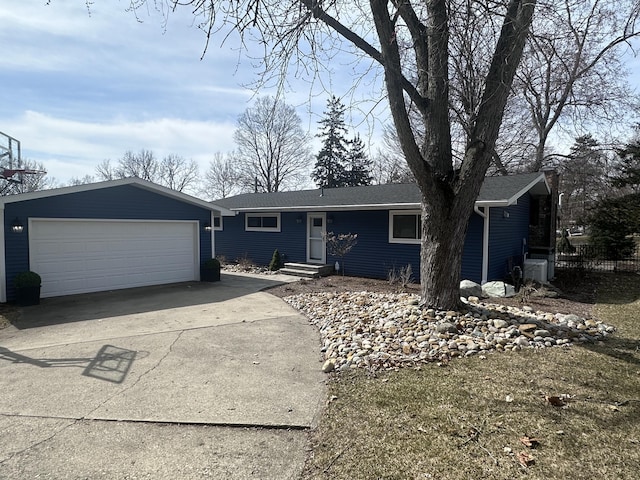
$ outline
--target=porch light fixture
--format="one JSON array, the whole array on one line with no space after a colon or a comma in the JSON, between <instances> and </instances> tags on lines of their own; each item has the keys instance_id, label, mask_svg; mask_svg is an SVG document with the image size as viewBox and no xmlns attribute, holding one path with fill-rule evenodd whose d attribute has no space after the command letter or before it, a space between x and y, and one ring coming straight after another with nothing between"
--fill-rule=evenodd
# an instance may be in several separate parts
<instances>
[{"instance_id":1,"label":"porch light fixture","mask_svg":"<svg viewBox=\"0 0 640 480\"><path fill-rule=\"evenodd\" d=\"M296 223L301 224L303 220L303 219L301 215L296 218Z\"/></svg>"},{"instance_id":2,"label":"porch light fixture","mask_svg":"<svg viewBox=\"0 0 640 480\"><path fill-rule=\"evenodd\" d=\"M212 227L210 223L205 223L203 229L204 227L204 230L208 232L212 231Z\"/></svg>"},{"instance_id":3,"label":"porch light fixture","mask_svg":"<svg viewBox=\"0 0 640 480\"><path fill-rule=\"evenodd\" d=\"M503 218L508 219L510 216L509 212L505 210L503 210Z\"/></svg>"},{"instance_id":4,"label":"porch light fixture","mask_svg":"<svg viewBox=\"0 0 640 480\"><path fill-rule=\"evenodd\" d=\"M13 221L11 225L11 229L13 233L22 233L24 229L23 225L17 217L13 220Z\"/></svg>"},{"instance_id":5,"label":"porch light fixture","mask_svg":"<svg viewBox=\"0 0 640 480\"><path fill-rule=\"evenodd\" d=\"M333 218L332 216L328 216L327 219L327 223L329 224L333 224L334 219Z\"/></svg>"}]
</instances>

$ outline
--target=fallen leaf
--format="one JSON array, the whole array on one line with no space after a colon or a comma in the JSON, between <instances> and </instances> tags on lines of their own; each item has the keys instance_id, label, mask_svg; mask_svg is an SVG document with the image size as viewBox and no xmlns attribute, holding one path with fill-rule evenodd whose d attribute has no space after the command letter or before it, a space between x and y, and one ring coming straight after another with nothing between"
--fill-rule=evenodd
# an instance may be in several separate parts
<instances>
[{"instance_id":1,"label":"fallen leaf","mask_svg":"<svg viewBox=\"0 0 640 480\"><path fill-rule=\"evenodd\" d=\"M505 400L508 403L512 403L514 401L514 397L511 395L506 395Z\"/></svg>"},{"instance_id":2,"label":"fallen leaf","mask_svg":"<svg viewBox=\"0 0 640 480\"><path fill-rule=\"evenodd\" d=\"M530 448L534 448L538 447L540 443L538 439L533 437L525 436L524 436L519 439L521 443L525 446Z\"/></svg>"},{"instance_id":3,"label":"fallen leaf","mask_svg":"<svg viewBox=\"0 0 640 480\"><path fill-rule=\"evenodd\" d=\"M535 463L535 459L528 453L525 451L521 451L523 452L519 452L516 456L520 464L525 468L530 466L534 464Z\"/></svg>"},{"instance_id":4,"label":"fallen leaf","mask_svg":"<svg viewBox=\"0 0 640 480\"><path fill-rule=\"evenodd\" d=\"M560 396L545 396L545 400L552 405L556 407L563 407L567 405L567 403L564 397Z\"/></svg>"},{"instance_id":5,"label":"fallen leaf","mask_svg":"<svg viewBox=\"0 0 640 480\"><path fill-rule=\"evenodd\" d=\"M612 411L617 412L621 410L617 407L619 406L613 405L609 405L609 409Z\"/></svg>"},{"instance_id":6,"label":"fallen leaf","mask_svg":"<svg viewBox=\"0 0 640 480\"><path fill-rule=\"evenodd\" d=\"M509 454L513 453L512 452L512 449L509 447L504 447L503 449L504 453Z\"/></svg>"}]
</instances>

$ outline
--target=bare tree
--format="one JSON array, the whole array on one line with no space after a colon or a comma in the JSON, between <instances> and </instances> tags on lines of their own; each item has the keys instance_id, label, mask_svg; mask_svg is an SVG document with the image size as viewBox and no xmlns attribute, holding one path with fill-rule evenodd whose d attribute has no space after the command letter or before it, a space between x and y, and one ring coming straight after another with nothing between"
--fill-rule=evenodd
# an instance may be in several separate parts
<instances>
[{"instance_id":1,"label":"bare tree","mask_svg":"<svg viewBox=\"0 0 640 480\"><path fill-rule=\"evenodd\" d=\"M638 99L629 86L627 72L621 59L633 39L639 35L637 22L640 8L636 0L562 0L539 2L521 64L518 70L494 152L492 172L504 174L523 170L537 171L547 164L553 153L549 141L553 132L578 136L584 131L624 129L634 123L638 114ZM451 49L451 109L453 114L454 148L457 157L463 152L484 91L484 79L490 65L492 48L490 40L499 29L495 16L484 14L492 5L473 0L451 3L468 14L457 18L451 29L450 41Z\"/></svg>"},{"instance_id":2,"label":"bare tree","mask_svg":"<svg viewBox=\"0 0 640 480\"><path fill-rule=\"evenodd\" d=\"M135 177L162 185L181 192L189 191L193 192L197 190L199 181L198 167L195 161L186 159L177 155L171 154L159 161L151 150L142 150L136 154L128 150L115 166L109 159L103 161L96 168L96 176L98 180L111 180L131 177Z\"/></svg>"},{"instance_id":3,"label":"bare tree","mask_svg":"<svg viewBox=\"0 0 640 480\"><path fill-rule=\"evenodd\" d=\"M193 160L188 160L183 157L173 154L169 154L161 160L159 167L159 175L160 179L159 183L167 187L180 192L195 192L198 186L199 180L199 169L197 163Z\"/></svg>"},{"instance_id":4,"label":"bare tree","mask_svg":"<svg viewBox=\"0 0 640 480\"><path fill-rule=\"evenodd\" d=\"M241 0L236 2L192 0L155 0L174 8L189 8L196 16L208 39L224 25L230 26L247 43L255 39L265 48L264 75L285 73L292 64L297 72L317 71L336 54L350 51L369 65L373 62L382 70L389 107L404 156L422 193L421 278L422 304L446 309L458 307L462 251L469 219L493 154L508 97L527 37L536 2L532 0L477 2L469 12L462 0L427 0L423 2L374 0L367 2L350 1L318 2L314 0ZM489 67L483 77L482 97L468 126L467 140L458 165L454 164L454 152L452 143L449 81L450 29L460 23L459 19L469 15L491 16L501 28L484 41L491 45ZM414 126L409 113L414 110L420 124ZM134 9L146 4L145 0L132 1Z\"/></svg>"},{"instance_id":5,"label":"bare tree","mask_svg":"<svg viewBox=\"0 0 640 480\"><path fill-rule=\"evenodd\" d=\"M240 181L245 189L253 187L258 191L267 192L276 192L297 187L308 173L308 169L311 162L310 136L301 129L301 121L294 108L272 96L258 97L253 106L248 108L239 118L234 137L237 146L236 159L236 167L239 173Z\"/></svg>"},{"instance_id":6,"label":"bare tree","mask_svg":"<svg viewBox=\"0 0 640 480\"><path fill-rule=\"evenodd\" d=\"M93 183L96 181L94 176L88 174L83 177L73 177L69 180L68 185L71 186L75 186L88 184Z\"/></svg>"},{"instance_id":7,"label":"bare tree","mask_svg":"<svg viewBox=\"0 0 640 480\"><path fill-rule=\"evenodd\" d=\"M160 165L153 152L149 150L143 149L136 153L129 151L125 152L124 156L120 159L116 168L116 178L135 177L152 182L158 182L160 179Z\"/></svg>"},{"instance_id":8,"label":"bare tree","mask_svg":"<svg viewBox=\"0 0 640 480\"><path fill-rule=\"evenodd\" d=\"M636 0L564 0L545 4L540 16L533 24L529 42L514 87L516 95L522 94L519 98L526 106L530 115L530 122L536 134L535 156L529 167L531 171L541 170L548 158L548 143L551 132L559 127L573 133L588 130L598 122L604 122L611 128L627 121L629 126L637 116L638 102L628 83L626 70L621 60L622 55L632 39L640 35L639 25L640 5Z\"/></svg>"},{"instance_id":9,"label":"bare tree","mask_svg":"<svg viewBox=\"0 0 640 480\"><path fill-rule=\"evenodd\" d=\"M224 198L241 192L239 175L232 154L228 154L224 155L220 152L216 152L213 159L210 163L204 179L202 190L202 194L210 200L214 200Z\"/></svg>"},{"instance_id":10,"label":"bare tree","mask_svg":"<svg viewBox=\"0 0 640 480\"><path fill-rule=\"evenodd\" d=\"M410 183L415 181L415 180L404 158L398 138L393 125L384 125L382 137L383 145L372 159L371 172L374 184L405 183Z\"/></svg>"},{"instance_id":11,"label":"bare tree","mask_svg":"<svg viewBox=\"0 0 640 480\"><path fill-rule=\"evenodd\" d=\"M97 179L102 181L106 181L113 180L118 178L115 167L111 163L111 159L106 159L96 166L95 170Z\"/></svg>"}]
</instances>

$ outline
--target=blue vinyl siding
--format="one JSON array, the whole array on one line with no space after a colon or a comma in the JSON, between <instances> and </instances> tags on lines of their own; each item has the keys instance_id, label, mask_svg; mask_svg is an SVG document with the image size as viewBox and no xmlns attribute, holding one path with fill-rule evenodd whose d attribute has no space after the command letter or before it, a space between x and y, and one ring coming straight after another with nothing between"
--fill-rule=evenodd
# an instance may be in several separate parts
<instances>
[{"instance_id":1,"label":"blue vinyl siding","mask_svg":"<svg viewBox=\"0 0 640 480\"><path fill-rule=\"evenodd\" d=\"M336 234L349 233L358 235L357 244L344 259L328 256L326 262L331 263L339 261L346 275L354 275L373 278L386 278L390 269L403 267L411 263L415 279L419 280L420 250L420 244L407 244L389 243L389 210L377 210L375 211L355 211L333 212L327 214L333 218L333 223L327 226L328 231L332 231Z\"/></svg>"},{"instance_id":2,"label":"blue vinyl siding","mask_svg":"<svg viewBox=\"0 0 640 480\"><path fill-rule=\"evenodd\" d=\"M245 231L245 214L241 213L233 217L224 217L223 222L223 231L216 231L216 254L223 257L230 262L234 262L244 258L248 259L257 265L269 265L274 251L277 248L283 261L290 262L306 262L306 213L283 212L280 217L280 232Z\"/></svg>"},{"instance_id":3,"label":"blue vinyl siding","mask_svg":"<svg viewBox=\"0 0 640 480\"><path fill-rule=\"evenodd\" d=\"M482 258L484 221L481 216L474 212L471 217L468 227L463 250L461 280L470 280L480 284L482 278Z\"/></svg>"},{"instance_id":4,"label":"blue vinyl siding","mask_svg":"<svg viewBox=\"0 0 640 480\"><path fill-rule=\"evenodd\" d=\"M529 213L530 195L526 194L519 199L517 204L509 207L495 207L490 209L490 227L489 258L488 280L504 280L509 273L508 262L510 257L520 257L523 252L523 240L526 240L525 251L528 247L529 231ZM506 211L509 217L504 216Z\"/></svg>"},{"instance_id":5,"label":"blue vinyl siding","mask_svg":"<svg viewBox=\"0 0 640 480\"><path fill-rule=\"evenodd\" d=\"M338 261L346 268L345 273L349 275L377 278L386 278L389 269L395 267L399 268L410 263L417 279L419 268L420 245L390 244L388 240L388 210L381 211L349 211L327 212L327 231L337 233L358 233L358 243L344 259L327 255L327 263L332 264ZM274 249L278 249L284 261L291 262L305 263L307 258L307 212L282 212L281 217L281 232L263 232L245 231L244 212L234 217L224 217L224 230L216 233L216 253L223 256L229 261L236 261L244 257L259 265L266 265L270 262Z\"/></svg>"},{"instance_id":6,"label":"blue vinyl siding","mask_svg":"<svg viewBox=\"0 0 640 480\"><path fill-rule=\"evenodd\" d=\"M29 270L28 218L67 218L90 219L128 219L151 220L184 220L199 221L201 226L211 220L210 210L193 205L131 185L120 186L69 194L54 196L14 203L5 204L5 248L7 299L14 299L13 276L22 271ZM211 233L199 228L200 256L201 262L212 256ZM11 234L11 223L17 217L25 227L22 234Z\"/></svg>"},{"instance_id":7,"label":"blue vinyl siding","mask_svg":"<svg viewBox=\"0 0 640 480\"><path fill-rule=\"evenodd\" d=\"M327 232L358 234L358 243L344 259L327 255L327 263L332 264L339 261L346 275L385 279L390 269L404 267L411 264L415 280L419 282L420 260L420 244L389 243L389 210L370 210L364 211L327 211ZM307 212L281 214L281 232L246 232L244 214L224 218L224 230L216 233L216 253L223 256L230 262L246 257L258 265L266 265L270 262L274 249L279 249L284 261L305 263L307 256L307 240L306 236ZM504 279L507 269L508 257L521 255L522 238L528 238L529 195L521 198L517 206L489 209L491 222L490 235L488 280ZM483 218L473 212L467 231L463 252L461 279L468 279L479 283L482 279ZM503 211L509 211L509 218L504 218Z\"/></svg>"}]
</instances>

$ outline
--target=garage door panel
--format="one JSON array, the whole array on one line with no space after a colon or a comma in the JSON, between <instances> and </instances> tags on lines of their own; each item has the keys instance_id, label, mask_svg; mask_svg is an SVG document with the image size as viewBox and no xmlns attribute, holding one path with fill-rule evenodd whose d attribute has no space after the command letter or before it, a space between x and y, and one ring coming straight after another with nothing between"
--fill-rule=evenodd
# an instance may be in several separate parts
<instances>
[{"instance_id":1,"label":"garage door panel","mask_svg":"<svg viewBox=\"0 0 640 480\"><path fill-rule=\"evenodd\" d=\"M154 222L98 221L32 220L30 228L30 267L43 277L42 296L45 297L194 280L198 280L198 265L197 228L193 222Z\"/></svg>"}]
</instances>

